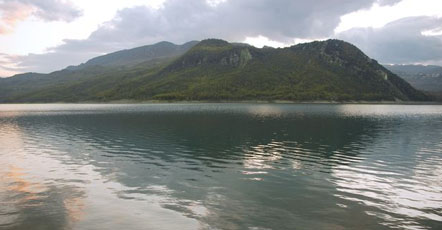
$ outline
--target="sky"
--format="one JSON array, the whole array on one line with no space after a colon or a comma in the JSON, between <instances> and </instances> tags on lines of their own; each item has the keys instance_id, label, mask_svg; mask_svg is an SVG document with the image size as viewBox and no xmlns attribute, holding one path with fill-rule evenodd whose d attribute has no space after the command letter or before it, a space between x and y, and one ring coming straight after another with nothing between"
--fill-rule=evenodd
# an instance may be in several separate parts
<instances>
[{"instance_id":1,"label":"sky","mask_svg":"<svg viewBox=\"0 0 442 230\"><path fill-rule=\"evenodd\" d=\"M431 64L442 65L442 0L250 0L0 0L0 78L23 72L37 72L46 73L65 68L70 65L78 65L93 57L111 52L164 41L180 44L193 40L201 40L207 38L218 38L233 42L244 42L259 47L265 46L283 47L305 42L334 38L344 40L354 44L369 56L385 64Z\"/></svg>"}]
</instances>

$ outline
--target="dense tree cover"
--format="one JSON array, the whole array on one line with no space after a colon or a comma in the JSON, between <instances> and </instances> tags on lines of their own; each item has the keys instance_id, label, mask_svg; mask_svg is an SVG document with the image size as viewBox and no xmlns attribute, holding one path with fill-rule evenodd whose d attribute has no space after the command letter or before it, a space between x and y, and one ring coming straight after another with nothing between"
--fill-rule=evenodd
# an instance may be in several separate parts
<instances>
[{"instance_id":1,"label":"dense tree cover","mask_svg":"<svg viewBox=\"0 0 442 230\"><path fill-rule=\"evenodd\" d=\"M0 102L52 102L107 101L127 99L138 100L287 100L299 101L324 100L344 101L355 100L379 101L383 100L422 101L430 98L416 90L406 82L364 54L355 46L339 40L331 40L301 44L286 48L265 48L259 49L248 45L231 43L216 39L208 39L198 43L182 55L151 57L146 61L132 65L88 65L81 68L71 68L45 75L18 76L0 81L0 90L6 90L0 94Z\"/></svg>"}]
</instances>

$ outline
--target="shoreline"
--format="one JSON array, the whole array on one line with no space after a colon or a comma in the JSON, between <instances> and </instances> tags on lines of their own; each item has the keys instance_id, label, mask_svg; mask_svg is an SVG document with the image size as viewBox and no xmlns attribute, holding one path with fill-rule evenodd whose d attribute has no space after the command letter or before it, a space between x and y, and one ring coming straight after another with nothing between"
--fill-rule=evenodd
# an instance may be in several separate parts
<instances>
[{"instance_id":1,"label":"shoreline","mask_svg":"<svg viewBox=\"0 0 442 230\"><path fill-rule=\"evenodd\" d=\"M442 105L442 101L427 101L423 102L417 101L324 101L320 100L310 101L301 101L279 100L222 100L218 101L204 100L183 100L177 101L155 100L145 100L141 101L137 100L115 100L111 101L92 101L70 102L61 101L59 102L22 102L6 103L0 102L0 105L27 104L230 104L228 103L237 104L303 104L337 104L335 105L344 104L363 104L370 105L368 104L379 105Z\"/></svg>"}]
</instances>

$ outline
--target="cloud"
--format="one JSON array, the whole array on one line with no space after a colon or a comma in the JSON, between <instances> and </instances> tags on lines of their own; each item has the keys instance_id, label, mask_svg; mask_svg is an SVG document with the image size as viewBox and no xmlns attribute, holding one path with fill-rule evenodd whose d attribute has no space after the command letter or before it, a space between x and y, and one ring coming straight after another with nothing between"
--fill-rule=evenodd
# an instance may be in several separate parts
<instances>
[{"instance_id":1,"label":"cloud","mask_svg":"<svg viewBox=\"0 0 442 230\"><path fill-rule=\"evenodd\" d=\"M170 0L164 3L162 8L156 11L146 7L138 7L121 10L115 19L108 23L112 26L100 28L93 36L110 35L118 39L117 32L127 32L125 39L129 36L139 38L164 39L182 42L194 39L200 39L210 37L220 37L231 40L243 40L248 36L264 36L270 39L282 42L292 41L294 37L304 38L309 37L320 37L330 35L338 24L342 15L363 8L369 8L375 0L342 0L338 1L320 0L315 1L297 0L266 0L216 1L192 0L188 1Z\"/></svg>"},{"instance_id":2,"label":"cloud","mask_svg":"<svg viewBox=\"0 0 442 230\"><path fill-rule=\"evenodd\" d=\"M32 7L29 6L18 2L0 2L0 11L1 15L0 22L0 34L3 34L12 32L17 22L21 21L27 18L32 12Z\"/></svg>"},{"instance_id":3,"label":"cloud","mask_svg":"<svg viewBox=\"0 0 442 230\"><path fill-rule=\"evenodd\" d=\"M408 63L442 64L442 33L437 33L441 28L442 22L442 18L432 17L408 17L392 22L381 28L356 28L345 31L337 35L338 38L351 42L363 50L367 55L372 57L383 63L403 64Z\"/></svg>"},{"instance_id":4,"label":"cloud","mask_svg":"<svg viewBox=\"0 0 442 230\"><path fill-rule=\"evenodd\" d=\"M157 9L144 6L126 8L119 11L113 19L102 24L85 40L66 39L61 45L47 49L46 53L21 56L14 56L13 65L1 64L15 71L49 72L63 68L69 65L78 64L98 55L128 48L154 43L165 40L178 43L207 38L220 38L232 41L242 41L253 38L274 42L276 44L291 44L295 41L334 37L354 43L370 56L383 63L417 63L442 64L442 18L432 17L409 17L392 22L380 28L354 28L334 35L334 31L340 22L341 15L372 7L374 3L381 5L395 5L401 0L319 0L315 1L299 0L167 0ZM44 20L73 20L76 14L72 7L60 8L61 4L49 5L53 2L70 4L65 1L49 0L41 1L15 0L8 1L11 15L2 14L2 21L4 17L13 23L17 18L26 17L26 8L31 6L32 14ZM5 10L5 5L0 1L0 10ZM17 8L23 9L21 11L13 10ZM36 12L35 7L42 9Z\"/></svg>"},{"instance_id":5,"label":"cloud","mask_svg":"<svg viewBox=\"0 0 442 230\"><path fill-rule=\"evenodd\" d=\"M68 1L58 0L19 0L34 6L37 10L34 12L35 16L47 21L64 21L68 22L72 21L78 17L82 14L80 10L75 7L72 3Z\"/></svg>"},{"instance_id":6,"label":"cloud","mask_svg":"<svg viewBox=\"0 0 442 230\"><path fill-rule=\"evenodd\" d=\"M398 3L402 0L378 0L377 3L378 4L381 6L388 5L393 5Z\"/></svg>"},{"instance_id":7,"label":"cloud","mask_svg":"<svg viewBox=\"0 0 442 230\"><path fill-rule=\"evenodd\" d=\"M165 40L177 43L182 43L192 40L199 40L207 38L220 38L232 41L243 41L247 38L262 36L276 42L285 43L293 43L294 39L326 37L331 36L334 30L340 21L340 16L357 10L368 8L377 0L341 0L337 1L321 0L314 1L306 0L212 0L168 0L158 9L142 6L120 10L113 19L103 24L86 39L82 40L65 40L62 45L48 49L48 53L44 54L23 56L17 65L29 71L47 72L63 68L71 64L78 64L90 58L101 54L123 49L149 44ZM387 2L397 2L391 0Z\"/></svg>"},{"instance_id":8,"label":"cloud","mask_svg":"<svg viewBox=\"0 0 442 230\"><path fill-rule=\"evenodd\" d=\"M24 20L32 15L43 20L48 21L64 21L69 22L80 16L81 16L81 11L74 7L72 3L62 0L0 0L0 34L9 33L13 31L17 23Z\"/></svg>"},{"instance_id":9,"label":"cloud","mask_svg":"<svg viewBox=\"0 0 442 230\"><path fill-rule=\"evenodd\" d=\"M21 72L25 71L19 67L13 65L15 64L12 63L16 63L21 58L18 56L1 53L0 54L0 77L4 77Z\"/></svg>"}]
</instances>

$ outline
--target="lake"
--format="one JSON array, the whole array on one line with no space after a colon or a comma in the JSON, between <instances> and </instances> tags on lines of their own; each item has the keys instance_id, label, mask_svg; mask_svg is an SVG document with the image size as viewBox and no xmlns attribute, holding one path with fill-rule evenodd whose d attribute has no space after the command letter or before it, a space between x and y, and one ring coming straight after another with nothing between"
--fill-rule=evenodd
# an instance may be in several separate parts
<instances>
[{"instance_id":1,"label":"lake","mask_svg":"<svg viewBox=\"0 0 442 230\"><path fill-rule=\"evenodd\" d=\"M279 104L209 104L62 104L0 105L0 229L249 229L253 230L270 229L442 229L442 105Z\"/></svg>"}]
</instances>

